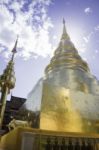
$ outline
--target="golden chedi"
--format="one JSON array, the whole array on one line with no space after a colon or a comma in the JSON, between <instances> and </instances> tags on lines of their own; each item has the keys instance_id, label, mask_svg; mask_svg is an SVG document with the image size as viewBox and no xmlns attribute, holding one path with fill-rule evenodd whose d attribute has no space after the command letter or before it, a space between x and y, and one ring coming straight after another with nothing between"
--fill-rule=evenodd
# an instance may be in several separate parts
<instances>
[{"instance_id":1,"label":"golden chedi","mask_svg":"<svg viewBox=\"0 0 99 150\"><path fill-rule=\"evenodd\" d=\"M91 74L89 68L87 64L79 55L77 50L74 45L71 41L69 36L67 33L65 26L65 22L63 19L63 31L61 39L57 48L54 53L54 55L51 60L49 65L45 68L45 74L43 78L38 81L38 82L31 92L29 93L27 103L26 101L25 107L28 111L28 119L30 122L32 127L37 126L41 129L47 130L60 131L68 132L95 133L99 133L99 83L97 79ZM32 115L35 114L34 116Z\"/></svg>"}]
</instances>

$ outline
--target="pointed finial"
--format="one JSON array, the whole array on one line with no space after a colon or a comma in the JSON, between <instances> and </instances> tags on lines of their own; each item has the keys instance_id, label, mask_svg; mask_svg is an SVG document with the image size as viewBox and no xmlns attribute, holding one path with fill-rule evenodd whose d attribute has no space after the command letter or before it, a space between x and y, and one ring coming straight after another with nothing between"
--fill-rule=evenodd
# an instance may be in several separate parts
<instances>
[{"instance_id":1,"label":"pointed finial","mask_svg":"<svg viewBox=\"0 0 99 150\"><path fill-rule=\"evenodd\" d=\"M16 51L18 40L19 35L17 35L17 37L13 50L12 48L12 53L16 53L18 51Z\"/></svg>"},{"instance_id":2,"label":"pointed finial","mask_svg":"<svg viewBox=\"0 0 99 150\"><path fill-rule=\"evenodd\" d=\"M65 26L65 19L63 17L63 23Z\"/></svg>"},{"instance_id":3,"label":"pointed finial","mask_svg":"<svg viewBox=\"0 0 99 150\"><path fill-rule=\"evenodd\" d=\"M11 58L12 62L15 54L16 53L17 53L16 47L17 48L18 39L19 35L17 35L17 38L13 49L12 50L13 55L12 56L12 60Z\"/></svg>"},{"instance_id":4,"label":"pointed finial","mask_svg":"<svg viewBox=\"0 0 99 150\"><path fill-rule=\"evenodd\" d=\"M61 39L65 39L63 38L70 40L70 39L67 33L65 23L65 19L63 17L63 31Z\"/></svg>"},{"instance_id":5,"label":"pointed finial","mask_svg":"<svg viewBox=\"0 0 99 150\"><path fill-rule=\"evenodd\" d=\"M66 30L65 23L65 19L63 17L63 34L66 34Z\"/></svg>"}]
</instances>

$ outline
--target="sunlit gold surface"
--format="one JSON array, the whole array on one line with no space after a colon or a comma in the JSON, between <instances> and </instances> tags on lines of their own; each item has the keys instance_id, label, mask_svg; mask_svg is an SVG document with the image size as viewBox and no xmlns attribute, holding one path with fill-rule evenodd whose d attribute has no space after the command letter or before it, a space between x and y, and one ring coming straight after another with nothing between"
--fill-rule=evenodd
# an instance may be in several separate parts
<instances>
[{"instance_id":1,"label":"sunlit gold surface","mask_svg":"<svg viewBox=\"0 0 99 150\"><path fill-rule=\"evenodd\" d=\"M49 85L45 83L43 89L42 105L41 108L40 124L40 128L48 130L47 129L55 131L76 132L86 132L99 133L99 128L95 127L94 122L95 121L91 121L93 120L83 118L83 117L77 109L75 109L71 100L70 91L69 89L62 88Z\"/></svg>"},{"instance_id":2,"label":"sunlit gold surface","mask_svg":"<svg viewBox=\"0 0 99 150\"><path fill-rule=\"evenodd\" d=\"M60 88L48 86L45 83L43 91L44 93L42 103L42 110L40 118L41 118L40 127L42 129L47 129L47 128L51 130L60 131L72 131L77 132L75 131L81 132L82 130L81 125L82 127L82 122L81 118L79 114L73 110L73 108L71 104L71 101L69 97L69 90L63 91L65 90ZM54 92L53 90L54 88Z\"/></svg>"}]
</instances>

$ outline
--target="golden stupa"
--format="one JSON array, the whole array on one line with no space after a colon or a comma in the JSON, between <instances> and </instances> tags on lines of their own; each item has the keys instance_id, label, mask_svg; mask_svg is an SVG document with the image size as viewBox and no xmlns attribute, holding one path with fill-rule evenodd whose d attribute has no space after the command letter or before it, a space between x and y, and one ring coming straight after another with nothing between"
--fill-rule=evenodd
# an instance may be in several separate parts
<instances>
[{"instance_id":1,"label":"golden stupa","mask_svg":"<svg viewBox=\"0 0 99 150\"><path fill-rule=\"evenodd\" d=\"M28 99L26 103L26 108L30 111L37 112L35 111L40 112L38 124L38 127L41 129L70 132L80 132L85 133L89 132L94 133L99 133L99 125L98 127L99 119L99 84L95 77L91 74L89 68L87 64L79 55L77 50L74 45L71 41L69 36L67 33L65 25L65 21L63 19L63 32L58 46L54 53L54 55L51 60L49 65L45 68L45 74L43 78L37 84L28 96Z\"/></svg>"},{"instance_id":2,"label":"golden stupa","mask_svg":"<svg viewBox=\"0 0 99 150\"><path fill-rule=\"evenodd\" d=\"M86 62L79 56L78 52L67 33L65 25L65 20L63 20L63 32L58 46L54 53L54 55L51 60L49 65L45 68L45 72L44 77L39 80L33 89L29 94L26 102L20 111L23 116L22 120L28 121L29 127L20 127L15 129L11 131L6 135L1 138L1 146L5 150L28 150L26 149L33 150L99 150L99 83L97 79L92 75L88 66Z\"/></svg>"}]
</instances>

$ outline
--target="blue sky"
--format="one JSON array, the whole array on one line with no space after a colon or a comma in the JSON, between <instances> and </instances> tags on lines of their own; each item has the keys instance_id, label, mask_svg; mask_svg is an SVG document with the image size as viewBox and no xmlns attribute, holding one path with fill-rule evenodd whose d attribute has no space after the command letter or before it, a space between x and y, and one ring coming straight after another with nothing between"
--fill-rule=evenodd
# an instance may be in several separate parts
<instances>
[{"instance_id":1,"label":"blue sky","mask_svg":"<svg viewBox=\"0 0 99 150\"><path fill-rule=\"evenodd\" d=\"M67 31L76 47L78 49L79 53L87 62L93 75L95 75L99 80L99 71L98 67L99 61L99 0L1 0L0 3L0 73L1 75L5 67L11 56L11 51L14 45L16 38L17 34L19 34L19 39L17 51L18 51L15 60L16 85L16 87L12 91L12 95L22 97L27 97L27 95L32 89L40 77L44 76L44 70L45 66L49 63L50 58L52 57L53 53L59 42L62 31L62 20L64 16L66 23Z\"/></svg>"}]
</instances>

